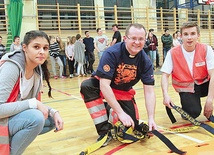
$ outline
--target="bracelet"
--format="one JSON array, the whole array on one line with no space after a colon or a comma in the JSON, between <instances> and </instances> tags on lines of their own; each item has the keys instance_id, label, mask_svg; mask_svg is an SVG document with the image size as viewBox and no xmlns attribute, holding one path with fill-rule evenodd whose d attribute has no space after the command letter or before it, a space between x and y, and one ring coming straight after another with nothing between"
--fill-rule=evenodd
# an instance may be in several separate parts
<instances>
[{"instance_id":1,"label":"bracelet","mask_svg":"<svg viewBox=\"0 0 214 155\"><path fill-rule=\"evenodd\" d=\"M54 117L55 113L59 111L57 110L52 108L50 109L49 110L49 115L52 117Z\"/></svg>"}]
</instances>

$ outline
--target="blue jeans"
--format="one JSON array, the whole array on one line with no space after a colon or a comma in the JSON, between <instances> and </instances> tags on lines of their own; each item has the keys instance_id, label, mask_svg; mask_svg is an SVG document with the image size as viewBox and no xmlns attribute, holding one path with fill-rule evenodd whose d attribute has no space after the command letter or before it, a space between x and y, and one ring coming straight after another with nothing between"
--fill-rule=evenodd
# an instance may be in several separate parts
<instances>
[{"instance_id":1,"label":"blue jeans","mask_svg":"<svg viewBox=\"0 0 214 155\"><path fill-rule=\"evenodd\" d=\"M43 115L42 112L36 109L28 109L13 116L9 118L9 122L8 123L10 139L11 155L21 155L25 150L33 141L39 134L42 134L47 132L51 130L55 127L53 119L50 117L49 116L47 120L45 120Z\"/></svg>"},{"instance_id":2,"label":"blue jeans","mask_svg":"<svg viewBox=\"0 0 214 155\"><path fill-rule=\"evenodd\" d=\"M166 56L168 51L172 48L170 47L164 47L163 50L163 58L164 60Z\"/></svg>"},{"instance_id":3,"label":"blue jeans","mask_svg":"<svg viewBox=\"0 0 214 155\"><path fill-rule=\"evenodd\" d=\"M66 55L60 55L60 59L62 60L63 66L63 76L66 76L66 72L67 64Z\"/></svg>"},{"instance_id":4,"label":"blue jeans","mask_svg":"<svg viewBox=\"0 0 214 155\"><path fill-rule=\"evenodd\" d=\"M98 56L99 60L100 60L102 56L104 51L100 51L98 54Z\"/></svg>"},{"instance_id":5,"label":"blue jeans","mask_svg":"<svg viewBox=\"0 0 214 155\"><path fill-rule=\"evenodd\" d=\"M154 69L154 62L156 59L156 50L150 50L149 52L149 56L151 60L153 67Z\"/></svg>"}]
</instances>

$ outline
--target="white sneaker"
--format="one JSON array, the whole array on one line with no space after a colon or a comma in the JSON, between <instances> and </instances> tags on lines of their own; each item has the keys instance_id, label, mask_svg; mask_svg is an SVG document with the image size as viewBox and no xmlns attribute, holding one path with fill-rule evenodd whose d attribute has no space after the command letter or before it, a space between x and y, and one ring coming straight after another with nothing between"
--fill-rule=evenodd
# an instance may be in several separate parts
<instances>
[{"instance_id":1,"label":"white sneaker","mask_svg":"<svg viewBox=\"0 0 214 155\"><path fill-rule=\"evenodd\" d=\"M70 78L73 78L74 77L73 74L70 74Z\"/></svg>"}]
</instances>

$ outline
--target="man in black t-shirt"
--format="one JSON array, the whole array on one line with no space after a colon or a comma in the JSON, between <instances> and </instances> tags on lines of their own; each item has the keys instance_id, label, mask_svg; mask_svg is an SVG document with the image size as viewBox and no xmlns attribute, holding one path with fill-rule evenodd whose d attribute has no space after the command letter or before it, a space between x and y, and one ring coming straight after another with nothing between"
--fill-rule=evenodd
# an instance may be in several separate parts
<instances>
[{"instance_id":1,"label":"man in black t-shirt","mask_svg":"<svg viewBox=\"0 0 214 155\"><path fill-rule=\"evenodd\" d=\"M82 97L84 101L96 128L97 132L99 136L97 141L101 140L109 131L115 123L119 120L124 126L128 127L132 126L132 128L139 124L139 115L137 105L134 98L135 94L133 87L135 85L140 81L142 82L143 86L146 109L147 109L149 130L152 130L157 128L154 118L155 106L156 102L154 88L154 80L153 67L151 61L144 51L143 48L145 43L146 37L146 31L144 26L138 23L134 23L129 25L126 29L124 38L124 42L118 43L106 49L101 58L100 62L96 71L93 76L85 80L81 83L80 90ZM112 138L110 134L103 146L106 146ZM104 98L107 103L102 102Z\"/></svg>"},{"instance_id":2,"label":"man in black t-shirt","mask_svg":"<svg viewBox=\"0 0 214 155\"><path fill-rule=\"evenodd\" d=\"M111 46L119 42L121 42L121 34L118 29L118 25L117 24L113 24L112 27L113 32L114 30L114 36L113 34L111 45L110 43Z\"/></svg>"},{"instance_id":3,"label":"man in black t-shirt","mask_svg":"<svg viewBox=\"0 0 214 155\"><path fill-rule=\"evenodd\" d=\"M85 51L86 49L85 53L86 61L85 67L87 74L89 74L93 73L94 69L93 71L93 65L95 61L94 48L94 39L91 37L90 36L89 31L85 31L85 33L86 37L83 40L84 45L85 43Z\"/></svg>"}]
</instances>

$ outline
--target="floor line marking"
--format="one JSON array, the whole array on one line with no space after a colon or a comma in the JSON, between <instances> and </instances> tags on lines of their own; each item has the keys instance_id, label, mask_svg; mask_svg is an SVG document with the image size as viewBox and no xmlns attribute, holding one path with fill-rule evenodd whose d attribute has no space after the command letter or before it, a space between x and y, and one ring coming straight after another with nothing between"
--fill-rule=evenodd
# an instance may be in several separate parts
<instances>
[{"instance_id":1,"label":"floor line marking","mask_svg":"<svg viewBox=\"0 0 214 155\"><path fill-rule=\"evenodd\" d=\"M126 143L122 144L116 147L109 151L104 154L105 155L111 155L116 152L129 145L131 143Z\"/></svg>"},{"instance_id":2,"label":"floor line marking","mask_svg":"<svg viewBox=\"0 0 214 155\"><path fill-rule=\"evenodd\" d=\"M197 143L204 143L204 141L194 138L190 136L189 136L179 133L168 131L166 132L168 132L176 135L187 139L193 141ZM164 127L158 126L159 128L164 129Z\"/></svg>"},{"instance_id":3,"label":"floor line marking","mask_svg":"<svg viewBox=\"0 0 214 155\"><path fill-rule=\"evenodd\" d=\"M73 98L80 100L84 100L80 97L78 97L73 95L66 92L64 92L60 90L53 88L51 89L54 90L65 95L70 96Z\"/></svg>"}]
</instances>

